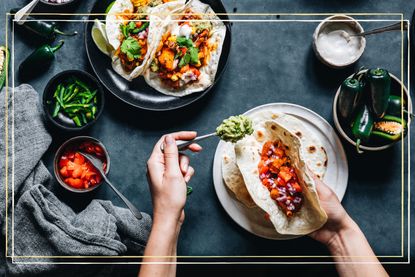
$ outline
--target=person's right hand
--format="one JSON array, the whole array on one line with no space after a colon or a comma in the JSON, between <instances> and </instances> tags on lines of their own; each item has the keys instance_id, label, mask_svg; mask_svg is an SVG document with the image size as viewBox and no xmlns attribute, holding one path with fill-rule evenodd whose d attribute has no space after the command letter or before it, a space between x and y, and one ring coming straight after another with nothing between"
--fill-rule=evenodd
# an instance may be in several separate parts
<instances>
[{"instance_id":1,"label":"person's right hand","mask_svg":"<svg viewBox=\"0 0 415 277\"><path fill-rule=\"evenodd\" d=\"M183 211L186 200L187 188L186 184L189 182L194 173L194 169L189 165L190 161L187 155L179 153L176 145L175 140L190 140L196 137L197 132L178 132L163 136L156 144L150 157L147 163L148 171L148 178L152 196L154 221L169 222L182 224L184 217ZM187 148L194 152L198 152L203 149L197 144L192 144ZM161 144L164 144L164 152L161 151Z\"/></svg>"},{"instance_id":2,"label":"person's right hand","mask_svg":"<svg viewBox=\"0 0 415 277\"><path fill-rule=\"evenodd\" d=\"M321 206L325 211L328 217L326 224L320 229L310 234L310 237L330 247L331 242L335 239L339 232L347 228L353 227L355 224L354 222L347 213L341 204L336 194L332 190L332 189L322 182L319 178L315 177L316 186Z\"/></svg>"}]
</instances>

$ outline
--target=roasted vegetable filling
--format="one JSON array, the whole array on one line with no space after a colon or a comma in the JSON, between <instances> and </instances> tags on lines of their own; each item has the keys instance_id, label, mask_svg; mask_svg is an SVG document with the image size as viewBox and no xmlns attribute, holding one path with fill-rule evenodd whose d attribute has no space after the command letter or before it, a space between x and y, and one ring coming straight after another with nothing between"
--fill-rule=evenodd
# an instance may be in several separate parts
<instances>
[{"instance_id":1,"label":"roasted vegetable filling","mask_svg":"<svg viewBox=\"0 0 415 277\"><path fill-rule=\"evenodd\" d=\"M287 217L291 217L295 213L299 211L303 202L303 198L302 189L300 185L294 168L289 157L286 155L286 148L281 142L277 141L276 142L268 141L263 146L261 154L261 160L258 165L259 177L263 185L266 186L270 193L270 197L277 202L278 206L283 210Z\"/></svg>"},{"instance_id":2,"label":"roasted vegetable filling","mask_svg":"<svg viewBox=\"0 0 415 277\"><path fill-rule=\"evenodd\" d=\"M212 25L210 21L200 21L202 17L192 13L191 9L187 9L179 20L177 25L171 31L164 34L156 51L156 55L151 64L151 70L157 73L164 83L173 88L178 89L189 83L196 82L201 74L200 69L208 63L213 46L209 44L209 39L211 35Z\"/></svg>"},{"instance_id":3,"label":"roasted vegetable filling","mask_svg":"<svg viewBox=\"0 0 415 277\"><path fill-rule=\"evenodd\" d=\"M149 24L148 17L141 15L139 11L135 10L134 14L123 14L119 16L123 21L120 25L121 34L119 39L121 43L119 48L117 49L115 53L120 59L122 65L125 70L129 72L134 70L134 69L142 64L148 50L148 42L147 40L148 36Z\"/></svg>"}]
</instances>

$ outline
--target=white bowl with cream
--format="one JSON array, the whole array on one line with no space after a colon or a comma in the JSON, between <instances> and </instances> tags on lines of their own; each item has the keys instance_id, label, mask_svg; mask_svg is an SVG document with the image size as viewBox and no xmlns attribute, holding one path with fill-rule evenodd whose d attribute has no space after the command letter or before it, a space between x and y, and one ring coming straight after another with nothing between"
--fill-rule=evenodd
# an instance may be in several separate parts
<instances>
[{"instance_id":1,"label":"white bowl with cream","mask_svg":"<svg viewBox=\"0 0 415 277\"><path fill-rule=\"evenodd\" d=\"M350 65L356 62L360 58L364 51L367 42L363 36L352 36L364 31L361 25L354 18L344 15L335 15L327 18L318 25L313 36L313 48L318 58L325 64L331 67L338 68L342 68Z\"/></svg>"}]
</instances>

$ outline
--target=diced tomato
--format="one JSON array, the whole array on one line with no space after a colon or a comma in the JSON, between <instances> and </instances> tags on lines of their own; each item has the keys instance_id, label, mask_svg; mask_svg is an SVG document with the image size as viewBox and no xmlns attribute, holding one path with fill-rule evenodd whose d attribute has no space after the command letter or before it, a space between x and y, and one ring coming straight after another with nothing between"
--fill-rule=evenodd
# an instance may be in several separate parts
<instances>
[{"instance_id":1,"label":"diced tomato","mask_svg":"<svg viewBox=\"0 0 415 277\"><path fill-rule=\"evenodd\" d=\"M62 155L59 161L59 168L61 168L67 165L67 164L69 160L64 154L63 157Z\"/></svg>"},{"instance_id":2,"label":"diced tomato","mask_svg":"<svg viewBox=\"0 0 415 277\"><path fill-rule=\"evenodd\" d=\"M285 171L280 170L280 172L278 174L279 177L281 178L286 182L288 182L292 177L293 176L289 173Z\"/></svg>"},{"instance_id":3,"label":"diced tomato","mask_svg":"<svg viewBox=\"0 0 415 277\"><path fill-rule=\"evenodd\" d=\"M261 156L268 156L268 153L270 149L273 144L271 141L269 141L265 143L262 150Z\"/></svg>"},{"instance_id":4,"label":"diced tomato","mask_svg":"<svg viewBox=\"0 0 415 277\"><path fill-rule=\"evenodd\" d=\"M262 166L264 167L260 168L260 172L258 173L263 174L264 174L268 172L269 170L268 166Z\"/></svg>"},{"instance_id":5,"label":"diced tomato","mask_svg":"<svg viewBox=\"0 0 415 277\"><path fill-rule=\"evenodd\" d=\"M64 166L60 169L60 174L64 177L69 177L68 173L67 168L68 167Z\"/></svg>"},{"instance_id":6,"label":"diced tomato","mask_svg":"<svg viewBox=\"0 0 415 277\"><path fill-rule=\"evenodd\" d=\"M275 200L279 197L279 193L278 189L272 189L270 192L270 194L271 198Z\"/></svg>"},{"instance_id":7,"label":"diced tomato","mask_svg":"<svg viewBox=\"0 0 415 277\"><path fill-rule=\"evenodd\" d=\"M87 188L99 184L102 180L101 176L90 162L85 159L78 151L81 150L93 155L101 159L103 163L103 170L106 171L107 164L106 163L104 151L101 146L89 142L85 142L77 147L73 147L69 149L62 156L59 160L59 172L63 179L65 183L72 187L80 189L81 188Z\"/></svg>"},{"instance_id":8,"label":"diced tomato","mask_svg":"<svg viewBox=\"0 0 415 277\"><path fill-rule=\"evenodd\" d=\"M85 163L85 159L81 154L77 153L75 153L74 159L74 163L80 165L84 164Z\"/></svg>"},{"instance_id":9,"label":"diced tomato","mask_svg":"<svg viewBox=\"0 0 415 277\"><path fill-rule=\"evenodd\" d=\"M83 184L82 180L77 178L67 178L66 180L65 178L65 183L66 183L71 186L75 188L82 188Z\"/></svg>"},{"instance_id":10,"label":"diced tomato","mask_svg":"<svg viewBox=\"0 0 415 277\"><path fill-rule=\"evenodd\" d=\"M291 182L292 187L298 192L302 192L302 189L300 185L296 182L292 183Z\"/></svg>"},{"instance_id":11,"label":"diced tomato","mask_svg":"<svg viewBox=\"0 0 415 277\"><path fill-rule=\"evenodd\" d=\"M82 167L78 165L74 170L72 173L72 177L75 178L80 178L82 176L83 172Z\"/></svg>"},{"instance_id":12,"label":"diced tomato","mask_svg":"<svg viewBox=\"0 0 415 277\"><path fill-rule=\"evenodd\" d=\"M280 186L286 186L286 182L282 178L278 176L277 179L277 185Z\"/></svg>"}]
</instances>

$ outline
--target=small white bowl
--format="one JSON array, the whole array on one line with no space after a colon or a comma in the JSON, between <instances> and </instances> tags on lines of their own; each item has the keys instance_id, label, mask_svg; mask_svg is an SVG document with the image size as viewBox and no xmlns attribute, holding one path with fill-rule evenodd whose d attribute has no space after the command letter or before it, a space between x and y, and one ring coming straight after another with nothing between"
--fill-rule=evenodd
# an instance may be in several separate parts
<instances>
[{"instance_id":1,"label":"small white bowl","mask_svg":"<svg viewBox=\"0 0 415 277\"><path fill-rule=\"evenodd\" d=\"M338 114L337 105L340 92L341 88L341 84L337 90L332 106L333 112L333 118L335 126L337 130L344 139L349 143L354 146L356 146L356 143L353 138L348 135L344 130L340 122ZM391 77L391 87L403 87L405 100L407 104L408 111L411 113L413 112L412 101L407 89L401 81L393 74L389 73ZM381 151L391 147L399 141L397 141L387 144L379 146L370 146L360 145L360 150L371 151ZM407 125L411 124L410 123L410 117L407 118ZM350 75L348 78L352 77L354 75ZM390 91L393 92L393 90Z\"/></svg>"},{"instance_id":2,"label":"small white bowl","mask_svg":"<svg viewBox=\"0 0 415 277\"><path fill-rule=\"evenodd\" d=\"M313 35L313 48L315 53L319 60L330 67L335 68L343 68L348 66L356 62L360 58L363 53L365 49L366 43L366 39L362 36L358 37L360 41L360 46L354 58L347 62L342 62L344 63L339 62L337 63L329 60L324 56L322 46L318 44L318 39L320 34L330 25L335 24L339 24L339 23L348 25L357 33L365 31L358 21L351 17L344 15L334 15L327 18L322 21L317 27Z\"/></svg>"}]
</instances>

